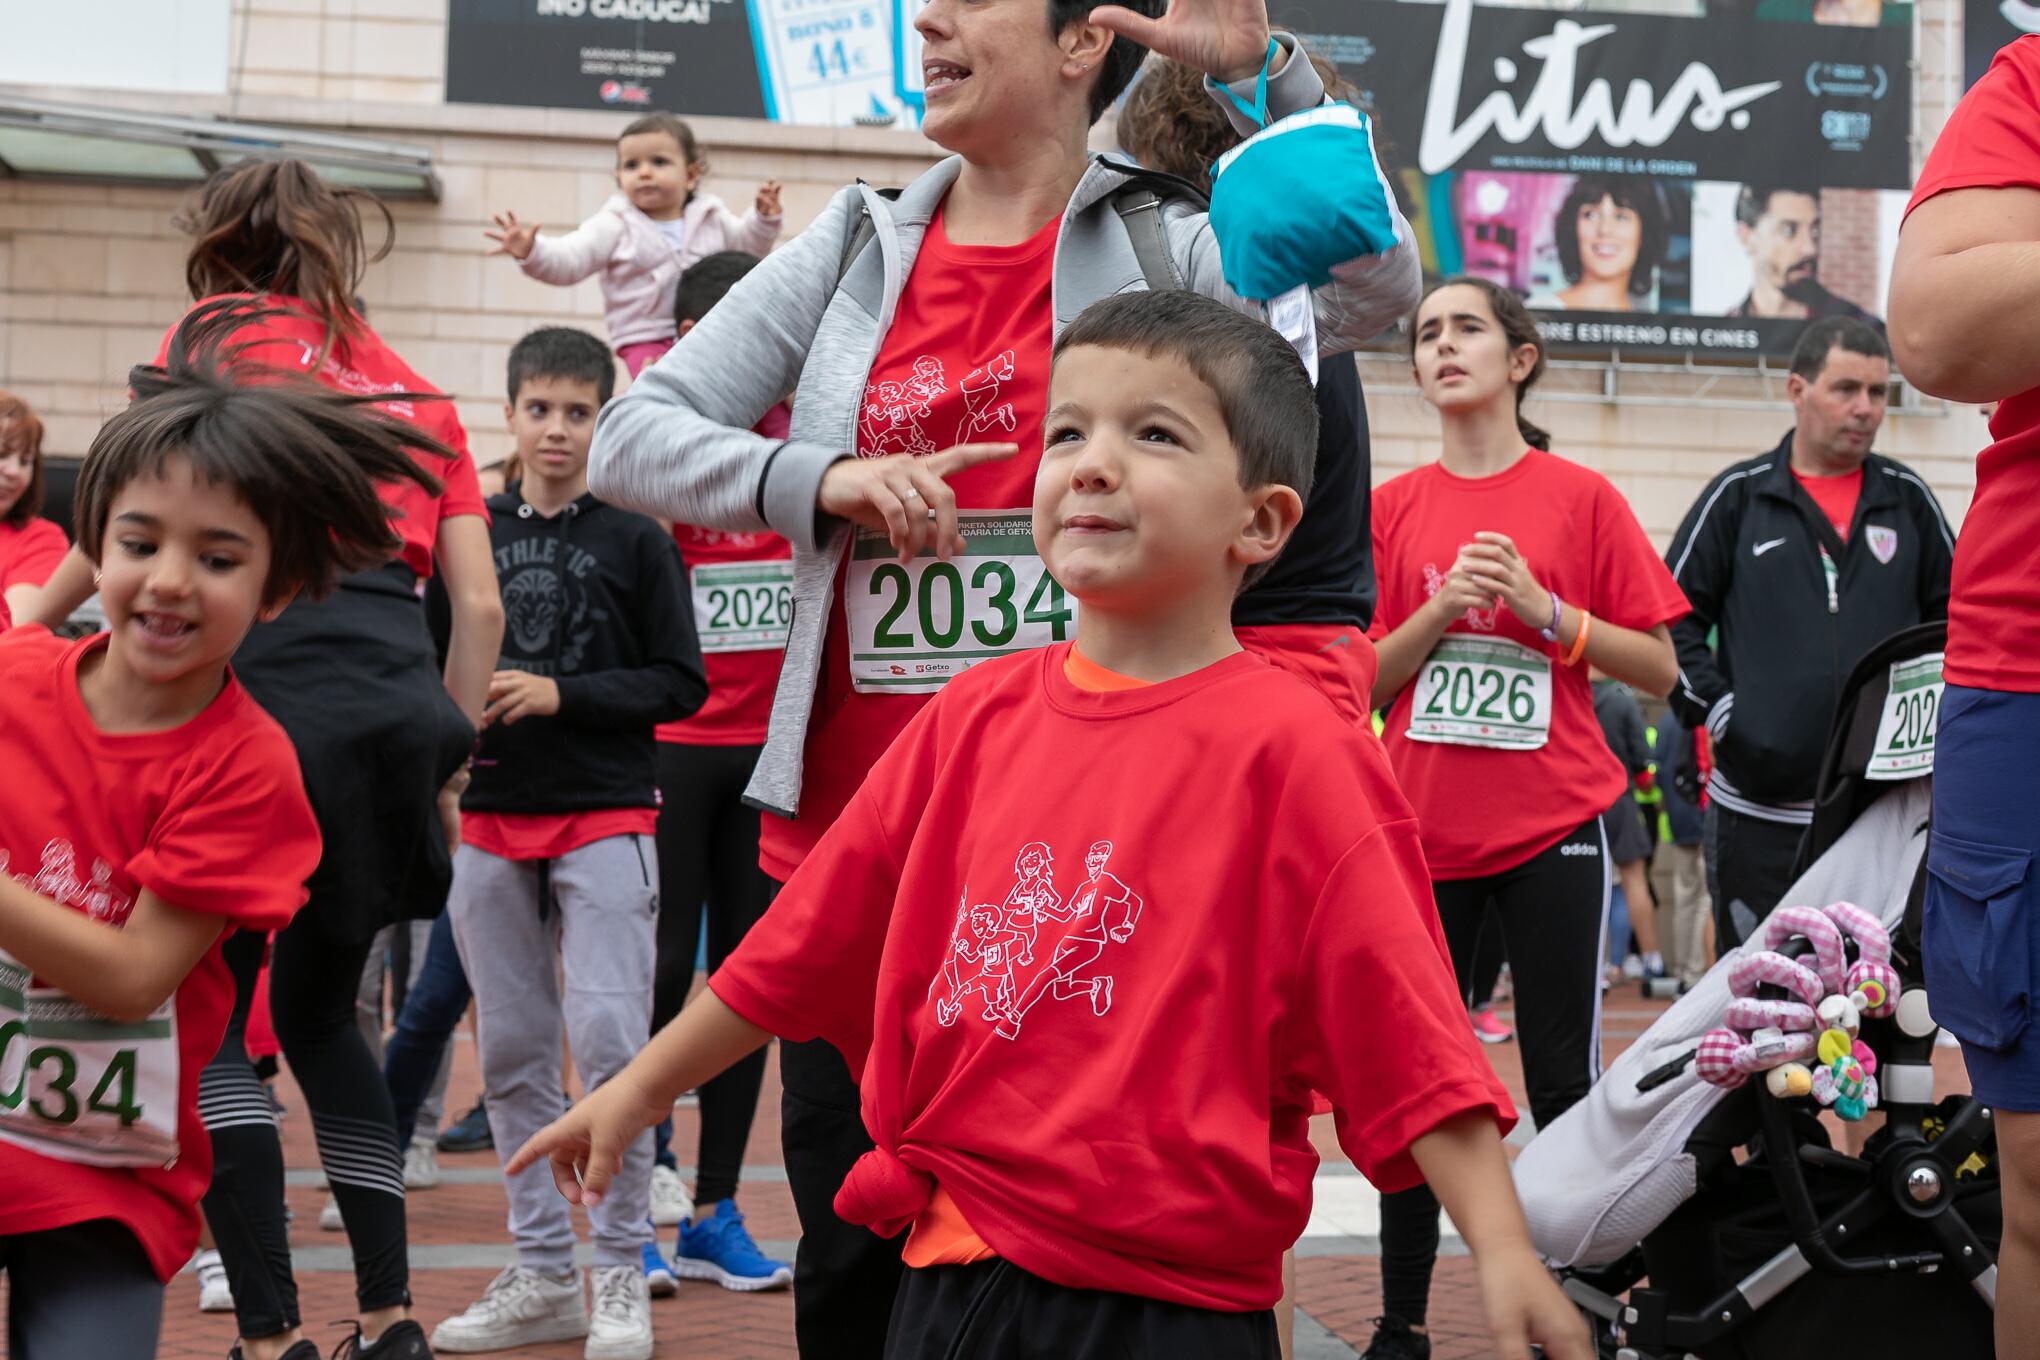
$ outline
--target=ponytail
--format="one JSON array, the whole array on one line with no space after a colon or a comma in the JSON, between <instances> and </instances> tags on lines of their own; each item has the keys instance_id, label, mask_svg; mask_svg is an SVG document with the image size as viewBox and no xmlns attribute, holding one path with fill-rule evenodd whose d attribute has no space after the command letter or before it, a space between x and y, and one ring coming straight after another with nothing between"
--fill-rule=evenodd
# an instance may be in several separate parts
<instances>
[{"instance_id":1,"label":"ponytail","mask_svg":"<svg viewBox=\"0 0 2040 1360\"><path fill-rule=\"evenodd\" d=\"M1440 282L1426 290L1408 326L1411 351L1414 355L1417 330L1416 319L1424 301L1443 288L1461 286L1473 288L1482 293L1511 351L1526 344L1537 348L1537 357L1532 369L1515 388L1515 417L1520 436L1527 446L1545 452L1550 452L1551 438L1548 432L1526 418L1523 413L1524 403L1546 370L1546 357L1534 318L1517 293L1482 277L1462 274Z\"/></svg>"}]
</instances>

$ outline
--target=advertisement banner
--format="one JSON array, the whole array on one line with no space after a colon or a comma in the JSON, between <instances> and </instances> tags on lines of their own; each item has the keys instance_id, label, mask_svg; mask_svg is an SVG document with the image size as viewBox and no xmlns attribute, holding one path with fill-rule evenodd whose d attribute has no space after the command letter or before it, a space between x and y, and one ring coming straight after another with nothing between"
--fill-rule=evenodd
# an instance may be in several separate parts
<instances>
[{"instance_id":1,"label":"advertisement banner","mask_svg":"<svg viewBox=\"0 0 2040 1360\"><path fill-rule=\"evenodd\" d=\"M1549 10L1371 0L1271 0L1271 16L1333 61L1375 110L1386 154L1394 160L1429 275L1479 274L1524 294L1553 348L1786 355L1808 320L1843 314L1880 324L1884 284L1909 181L1911 7L1883 4L1880 19L1856 26L1813 21L1813 3L1758 0L1753 10L1707 4L1705 16Z\"/></svg>"},{"instance_id":2,"label":"advertisement banner","mask_svg":"<svg viewBox=\"0 0 2040 1360\"><path fill-rule=\"evenodd\" d=\"M2025 34L2040 33L2040 4L2032 0L1964 0L1965 88L1981 78L2000 48Z\"/></svg>"},{"instance_id":3,"label":"advertisement banner","mask_svg":"<svg viewBox=\"0 0 2040 1360\"><path fill-rule=\"evenodd\" d=\"M449 0L446 98L450 102L754 117L804 124L916 126L919 104L919 47L898 14L917 0Z\"/></svg>"}]
</instances>

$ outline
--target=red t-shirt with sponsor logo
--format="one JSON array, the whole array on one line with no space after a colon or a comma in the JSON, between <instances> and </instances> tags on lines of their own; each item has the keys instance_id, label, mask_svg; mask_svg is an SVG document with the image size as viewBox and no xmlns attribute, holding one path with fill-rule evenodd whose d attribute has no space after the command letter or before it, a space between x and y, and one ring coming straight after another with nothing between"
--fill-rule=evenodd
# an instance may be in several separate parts
<instances>
[{"instance_id":1,"label":"red t-shirt with sponsor logo","mask_svg":"<svg viewBox=\"0 0 2040 1360\"><path fill-rule=\"evenodd\" d=\"M109 735L95 724L78 692L79 661L108 638L64 642L37 625L0 635L0 750L6 750L8 778L0 782L0 872L117 930L145 889L175 908L219 917L222 928L280 929L306 900L304 882L318 862L321 845L292 746L280 727L229 676L221 692L196 718L167 731ZM220 1044L234 1000L233 983L215 943L173 993L177 1156L167 1167L90 1165L58 1157L33 1120L0 1117L0 1237L37 1232L102 1218L118 1221L132 1232L166 1281L192 1256L200 1227L199 1201L211 1180L212 1150L197 1111L198 1076ZM78 1103L120 1100L118 1089L95 1089L73 1092ZM62 1096L50 1091L39 1103L60 1114Z\"/></svg>"},{"instance_id":2,"label":"red t-shirt with sponsor logo","mask_svg":"<svg viewBox=\"0 0 2040 1360\"><path fill-rule=\"evenodd\" d=\"M65 555L70 547L65 533L57 524L36 515L19 525L0 523L0 593L18 585L43 586Z\"/></svg>"},{"instance_id":3,"label":"red t-shirt with sponsor logo","mask_svg":"<svg viewBox=\"0 0 2040 1360\"><path fill-rule=\"evenodd\" d=\"M1383 736L1402 788L1417 811L1431 874L1441 880L1481 877L1514 868L1608 809L1627 787L1626 773L1608 748L1594 715L1587 665L1559 665L1563 653L1499 602L1453 621L1440 647L1388 707ZM1480 530L1507 534L1540 583L1597 620L1643 631L1688 613L1687 603L1620 493L1599 473L1533 448L1504 472L1478 479L1456 477L1435 462L1396 477L1373 491L1372 528L1379 602L1370 633L1377 641L1401 625L1441 587L1459 552ZM1507 719L1516 705L1535 713L1531 683L1540 672L1549 679L1548 734L1535 750L1411 738L1418 693L1432 731L1449 725L1462 740L1492 741L1469 730L1483 719ZM1459 637L1502 654L1502 664L1488 671L1436 667ZM1491 648L1495 639L1521 648Z\"/></svg>"},{"instance_id":4,"label":"red t-shirt with sponsor logo","mask_svg":"<svg viewBox=\"0 0 2040 1360\"><path fill-rule=\"evenodd\" d=\"M658 725L658 741L703 746L761 745L765 742L791 614L791 545L775 534L722 531L675 523L673 532L688 580L709 692L701 709L687 719ZM784 404L775 406L752 430L768 438L785 440L789 431L789 410Z\"/></svg>"},{"instance_id":5,"label":"red t-shirt with sponsor logo","mask_svg":"<svg viewBox=\"0 0 2040 1360\"><path fill-rule=\"evenodd\" d=\"M1380 747L1309 684L1245 652L1166 683L1102 693L1071 682L1062 643L987 662L960 674L919 713L710 986L736 1012L786 1039L828 1038L860 1076L862 1118L880 1150L856 1164L835 1203L844 1218L894 1232L926 1209L934 1182L995 1254L1053 1282L1234 1311L1271 1307L1281 1292L1280 1257L1306 1226L1317 1159L1307 1135L1313 1089L1332 1098L1341 1146L1379 1187L1392 1191L1420 1179L1408 1145L1443 1120L1473 1110L1511 1121L1510 1101L1473 1040L1445 951L1413 820Z\"/></svg>"},{"instance_id":6,"label":"red t-shirt with sponsor logo","mask_svg":"<svg viewBox=\"0 0 2040 1360\"><path fill-rule=\"evenodd\" d=\"M2008 692L2040 692L2040 387L2002 401L1989 424L1994 444L1978 456L1975 494L1955 547L1944 676L1951 683ZM1986 74L1959 102L1926 161L1907 212L1942 192L1968 188L2040 188L2040 35L2027 35L2003 47Z\"/></svg>"},{"instance_id":7,"label":"red t-shirt with sponsor logo","mask_svg":"<svg viewBox=\"0 0 2040 1360\"><path fill-rule=\"evenodd\" d=\"M307 373L326 386L348 393L406 392L430 395L439 391L414 372L363 322L352 336L338 337L323 362L314 368L324 336L323 325L302 300L278 295L263 295L262 304L284 308L286 314L250 324L235 332L232 343L248 345L246 361ZM444 520L466 515L486 517L486 509L464 431L450 401L386 402L386 409L439 441L456 455L451 461L419 454L419 463L445 484L436 496L409 480L379 484L378 493L392 513L392 527L404 541L398 557L423 581L431 576L437 529ZM155 362L163 363L175 326L160 345Z\"/></svg>"},{"instance_id":8,"label":"red t-shirt with sponsor logo","mask_svg":"<svg viewBox=\"0 0 2040 1360\"><path fill-rule=\"evenodd\" d=\"M1012 510L1019 519L1030 518L1053 343L1052 273L1060 216L1018 246L962 246L949 240L939 211L926 234L894 317L871 370L859 419L859 456L926 455L963 443L1014 442L1021 448L1014 458L977 465L947 479L961 510ZM840 574L825 639L817 698L806 739L798 818L764 815L760 840L760 865L775 879L787 879L842 811L874 762L929 700L926 694L860 693L851 683L845 572Z\"/></svg>"},{"instance_id":9,"label":"red t-shirt with sponsor logo","mask_svg":"<svg viewBox=\"0 0 2040 1360\"><path fill-rule=\"evenodd\" d=\"M1860 467L1850 473L1834 476L1820 476L1794 471L1794 477L1827 519L1840 539L1847 541L1862 483L1862 471Z\"/></svg>"}]
</instances>

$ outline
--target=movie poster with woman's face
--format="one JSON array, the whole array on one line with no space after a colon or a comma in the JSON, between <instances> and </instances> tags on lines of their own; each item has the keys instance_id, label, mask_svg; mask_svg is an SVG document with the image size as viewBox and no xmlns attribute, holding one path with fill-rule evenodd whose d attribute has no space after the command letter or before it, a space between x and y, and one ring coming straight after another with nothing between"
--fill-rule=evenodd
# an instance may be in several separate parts
<instances>
[{"instance_id":1,"label":"movie poster with woman's face","mask_svg":"<svg viewBox=\"0 0 2040 1360\"><path fill-rule=\"evenodd\" d=\"M1272 11L1333 60L1375 113L1377 137L1394 169L1428 277L1483 276L1524 296L1554 348L1786 355L1804 324L1829 316L1852 316L1880 325L1891 256L1909 182L1910 30L1907 6L1830 0L1647 0L1665 12L1533 9L1387 0L1275 0Z\"/></svg>"}]
</instances>

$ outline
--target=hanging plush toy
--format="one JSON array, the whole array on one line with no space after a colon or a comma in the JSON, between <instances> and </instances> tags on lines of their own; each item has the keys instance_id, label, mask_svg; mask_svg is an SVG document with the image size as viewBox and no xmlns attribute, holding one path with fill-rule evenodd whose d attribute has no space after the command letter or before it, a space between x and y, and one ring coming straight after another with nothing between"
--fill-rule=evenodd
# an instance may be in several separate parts
<instances>
[{"instance_id":1,"label":"hanging plush toy","mask_svg":"<svg viewBox=\"0 0 2040 1360\"><path fill-rule=\"evenodd\" d=\"M1887 930L1873 915L1852 904L1839 901L1822 908L1822 913L1857 943L1858 960L1846 973L1843 989L1863 1015L1880 1018L1894 1014L1902 989L1897 975L1890 965L1890 942Z\"/></svg>"},{"instance_id":2,"label":"hanging plush toy","mask_svg":"<svg viewBox=\"0 0 2040 1360\"><path fill-rule=\"evenodd\" d=\"M1860 1121L1878 1102L1877 1081L1853 1054L1846 1054L1812 1072L1812 1094L1822 1105L1832 1108L1841 1119L1850 1122Z\"/></svg>"}]
</instances>

